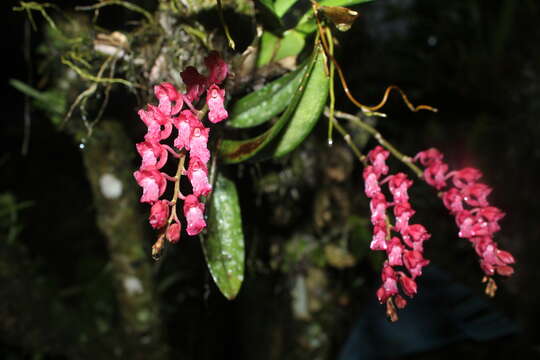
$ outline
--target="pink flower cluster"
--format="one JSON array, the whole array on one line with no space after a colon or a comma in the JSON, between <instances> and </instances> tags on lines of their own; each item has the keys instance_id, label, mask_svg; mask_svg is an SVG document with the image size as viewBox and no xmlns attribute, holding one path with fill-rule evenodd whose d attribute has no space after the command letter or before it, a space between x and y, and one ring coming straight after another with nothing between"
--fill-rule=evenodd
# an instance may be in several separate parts
<instances>
[{"instance_id":1,"label":"pink flower cluster","mask_svg":"<svg viewBox=\"0 0 540 360\"><path fill-rule=\"evenodd\" d=\"M423 225L417 224L409 224L409 220L415 213L409 201L408 190L413 183L404 173L399 173L382 178L388 173L389 169L386 163L389 152L378 146L368 154L369 165L364 169L363 176L365 183L365 193L370 199L371 221L374 227L372 241L370 245L370 249L385 251L388 258L383 265L382 276L382 285L377 292L378 301L387 304L387 312L392 320L397 319L395 312L394 303L399 308L406 307L406 301L399 293L398 284L404 294L412 298L417 293L417 286L415 279L422 274L422 268L430 262L423 257L423 242L431 237ZM388 182L388 189L393 198L391 202L387 200L380 187ZM392 208L395 219L395 225L391 224L386 212ZM392 230L400 235L401 236L392 236ZM409 274L397 268L402 266Z\"/></svg>"},{"instance_id":2,"label":"pink flower cluster","mask_svg":"<svg viewBox=\"0 0 540 360\"><path fill-rule=\"evenodd\" d=\"M201 96L206 92L206 103L208 107L208 118L210 122L217 123L227 118L228 114L224 107L225 91L218 86L227 76L228 66L220 57L217 52L211 52L205 61L209 76L203 76L193 67L188 67L180 74L186 86L186 93L182 94L171 83L162 83L154 87L154 92L159 102L157 106L148 104L146 110L141 109L138 114L147 127L147 132L142 142L135 145L142 159L141 167L133 173L136 181L144 189L140 201L151 204L149 222L154 229L164 229L163 233L169 241L176 242L180 239L181 225L176 213L176 204L179 198L184 201L183 210L187 225L186 232L192 236L200 233L206 225L204 217L204 204L199 201L200 196L207 196L212 189L208 181L208 170L207 165L210 158L210 153L207 146L210 131L201 120L201 112L195 109L194 104L198 103ZM160 171L167 163L169 154L179 159L177 175L173 177ZM194 193L185 196L178 190L181 175L188 175ZM167 181L175 182L175 191L172 201L160 199L167 187ZM165 143L171 136L174 127L177 135L172 142L175 149ZM183 166L186 155L189 155L189 165L186 172ZM187 108L182 110L185 104Z\"/></svg>"},{"instance_id":3,"label":"pink flower cluster","mask_svg":"<svg viewBox=\"0 0 540 360\"><path fill-rule=\"evenodd\" d=\"M416 154L415 160L425 167L424 178L427 183L439 190L447 189L441 195L444 205L454 217L459 230L458 237L469 239L480 259L480 264L482 269L487 276L491 276L496 273L505 276L510 276L513 272L513 268L509 265L514 263L514 258L510 253L499 249L492 236L500 229L499 222L505 215L501 210L490 205L487 199L492 190L489 186L478 181L483 175L478 169L469 168L448 172L448 166L443 160L443 155L436 149L432 148ZM451 180L451 184L447 188L447 180Z\"/></svg>"}]
</instances>

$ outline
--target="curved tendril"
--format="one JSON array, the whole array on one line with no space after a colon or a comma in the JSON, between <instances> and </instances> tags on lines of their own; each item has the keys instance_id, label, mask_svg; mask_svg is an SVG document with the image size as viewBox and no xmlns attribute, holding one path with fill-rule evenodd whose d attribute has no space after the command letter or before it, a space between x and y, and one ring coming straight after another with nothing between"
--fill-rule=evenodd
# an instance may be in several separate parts
<instances>
[{"instance_id":1,"label":"curved tendril","mask_svg":"<svg viewBox=\"0 0 540 360\"><path fill-rule=\"evenodd\" d=\"M351 102L363 111L367 111L374 112L382 108L386 104L389 95L392 90L395 90L399 92L403 100L409 109L414 112L422 110L428 110L433 112L437 112L437 109L428 105L422 105L414 106L410 101L406 95L405 92L395 85L391 85L386 88L383 98L377 105L371 106L365 105L359 102L351 93L348 86L343 72L339 64L333 55L324 33L323 27L319 19L317 9L317 3L312 2L312 9L313 9L318 31L320 35L319 38L326 56L331 60L334 65L345 93Z\"/></svg>"}]
</instances>

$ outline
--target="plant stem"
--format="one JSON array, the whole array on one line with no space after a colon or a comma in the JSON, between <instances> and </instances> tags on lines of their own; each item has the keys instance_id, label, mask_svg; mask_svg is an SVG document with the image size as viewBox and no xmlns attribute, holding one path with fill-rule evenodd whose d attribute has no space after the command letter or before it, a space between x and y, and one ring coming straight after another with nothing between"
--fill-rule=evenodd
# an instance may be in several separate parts
<instances>
[{"instance_id":1,"label":"plant stem","mask_svg":"<svg viewBox=\"0 0 540 360\"><path fill-rule=\"evenodd\" d=\"M398 150L381 135L375 128L368 124L363 121L360 117L340 111L336 111L335 114L336 117L348 120L353 122L369 133L373 135L376 140L384 147L391 152L394 157L401 161L407 166L415 173L418 178L422 178L423 174L422 170L413 163L411 157L408 156L402 153Z\"/></svg>"}]
</instances>

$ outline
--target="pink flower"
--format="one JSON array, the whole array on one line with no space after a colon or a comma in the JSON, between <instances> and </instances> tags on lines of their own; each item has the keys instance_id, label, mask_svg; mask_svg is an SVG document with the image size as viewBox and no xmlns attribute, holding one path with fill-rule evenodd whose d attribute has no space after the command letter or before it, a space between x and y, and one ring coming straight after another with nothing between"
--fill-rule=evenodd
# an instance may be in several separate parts
<instances>
[{"instance_id":1,"label":"pink flower","mask_svg":"<svg viewBox=\"0 0 540 360\"><path fill-rule=\"evenodd\" d=\"M207 147L208 138L210 129L206 128L201 129L199 128L194 128L191 135L190 140L190 154L191 158L196 157L205 164L209 161L210 157L210 153Z\"/></svg>"},{"instance_id":2,"label":"pink flower","mask_svg":"<svg viewBox=\"0 0 540 360\"><path fill-rule=\"evenodd\" d=\"M456 188L451 188L442 194L442 199L445 206L453 214L463 210L463 197L460 191Z\"/></svg>"},{"instance_id":3,"label":"pink flower","mask_svg":"<svg viewBox=\"0 0 540 360\"><path fill-rule=\"evenodd\" d=\"M402 256L404 248L404 247L401 241L398 237L393 237L389 245L387 250L388 262L390 266L401 266L403 265Z\"/></svg>"},{"instance_id":4,"label":"pink flower","mask_svg":"<svg viewBox=\"0 0 540 360\"><path fill-rule=\"evenodd\" d=\"M405 266L412 276L413 280L414 279L422 274L422 267L423 267L429 264L429 260L424 259L422 253L416 250L409 251L405 249L403 257L404 264Z\"/></svg>"},{"instance_id":5,"label":"pink flower","mask_svg":"<svg viewBox=\"0 0 540 360\"><path fill-rule=\"evenodd\" d=\"M208 181L208 171L206 166L198 157L194 157L190 159L189 168L188 166L187 175L192 185L193 189L193 194L196 196L207 196L211 192L212 188Z\"/></svg>"},{"instance_id":6,"label":"pink flower","mask_svg":"<svg viewBox=\"0 0 540 360\"><path fill-rule=\"evenodd\" d=\"M228 70L228 66L226 62L221 58L218 52L213 51L203 60L209 72L209 75L207 80L208 86L215 84L220 84L227 76Z\"/></svg>"},{"instance_id":7,"label":"pink flower","mask_svg":"<svg viewBox=\"0 0 540 360\"><path fill-rule=\"evenodd\" d=\"M403 233L403 238L406 244L414 248L416 242L420 244L416 246L420 246L423 242L431 237L431 236L427 231L423 225L419 224L414 224L408 226ZM412 239L412 244L411 242Z\"/></svg>"},{"instance_id":8,"label":"pink flower","mask_svg":"<svg viewBox=\"0 0 540 360\"><path fill-rule=\"evenodd\" d=\"M471 206L488 206L489 204L487 200L487 196L491 193L492 189L486 185L481 183L471 183L471 184L464 186L461 190L464 199L467 204Z\"/></svg>"},{"instance_id":9,"label":"pink flower","mask_svg":"<svg viewBox=\"0 0 540 360\"><path fill-rule=\"evenodd\" d=\"M228 114L224 107L224 102L225 90L220 89L217 85L213 84L208 88L207 93L206 101L209 109L208 118L212 123L216 123L220 122L228 117Z\"/></svg>"},{"instance_id":10,"label":"pink flower","mask_svg":"<svg viewBox=\"0 0 540 360\"><path fill-rule=\"evenodd\" d=\"M397 203L408 202L409 198L408 193L408 188L412 186L412 181L408 179L407 175L403 173L397 173L397 174L390 176L389 185L389 189L393 196L395 202Z\"/></svg>"},{"instance_id":11,"label":"pink flower","mask_svg":"<svg viewBox=\"0 0 540 360\"><path fill-rule=\"evenodd\" d=\"M478 169L474 168L463 168L463 169L450 173L449 176L452 176L452 180L454 184L454 186L458 188L462 188L469 184L474 183L482 177L482 173Z\"/></svg>"},{"instance_id":12,"label":"pink flower","mask_svg":"<svg viewBox=\"0 0 540 360\"><path fill-rule=\"evenodd\" d=\"M367 197L371 198L381 191L379 185L378 181L378 177L374 171L373 166L368 166L364 169L363 174L363 175L365 186L365 192Z\"/></svg>"},{"instance_id":13,"label":"pink flower","mask_svg":"<svg viewBox=\"0 0 540 360\"><path fill-rule=\"evenodd\" d=\"M412 297L417 294L417 285L415 281L409 277L404 274L403 272L399 272L399 282L403 291L407 296Z\"/></svg>"},{"instance_id":14,"label":"pink flower","mask_svg":"<svg viewBox=\"0 0 540 360\"><path fill-rule=\"evenodd\" d=\"M189 151L190 149L189 143L191 136L192 129L190 124L193 122L193 118L197 118L191 110L183 110L180 114L178 118L173 119L174 124L178 131L178 135L174 141L174 145L178 150L182 150L184 148Z\"/></svg>"},{"instance_id":15,"label":"pink flower","mask_svg":"<svg viewBox=\"0 0 540 360\"><path fill-rule=\"evenodd\" d=\"M438 151L438 150L434 148L430 148L430 149L420 152L415 156L414 160L420 160L420 162L423 166L428 167L432 166L433 164L442 162L443 156L443 154Z\"/></svg>"},{"instance_id":16,"label":"pink flower","mask_svg":"<svg viewBox=\"0 0 540 360\"><path fill-rule=\"evenodd\" d=\"M181 224L177 222L173 222L175 223L170 224L166 231L166 237L171 243L175 243L179 241L181 232Z\"/></svg>"},{"instance_id":17,"label":"pink flower","mask_svg":"<svg viewBox=\"0 0 540 360\"><path fill-rule=\"evenodd\" d=\"M153 228L158 229L166 225L169 215L169 202L166 200L157 200L152 206L150 210L150 214L149 221L150 224Z\"/></svg>"},{"instance_id":18,"label":"pink flower","mask_svg":"<svg viewBox=\"0 0 540 360\"><path fill-rule=\"evenodd\" d=\"M204 219L204 204L200 203L195 195L191 194L185 197L183 211L186 218L187 224L186 232L191 236L197 235L206 227L206 223Z\"/></svg>"},{"instance_id":19,"label":"pink flower","mask_svg":"<svg viewBox=\"0 0 540 360\"><path fill-rule=\"evenodd\" d=\"M370 249L373 250L387 250L386 237L387 234L386 225L376 225L374 228L374 234L372 238L372 240L370 244Z\"/></svg>"},{"instance_id":20,"label":"pink flower","mask_svg":"<svg viewBox=\"0 0 540 360\"><path fill-rule=\"evenodd\" d=\"M379 192L374 195L370 202L371 214L371 221L373 225L385 225L386 217L386 212L387 202L385 198L384 194Z\"/></svg>"},{"instance_id":21,"label":"pink flower","mask_svg":"<svg viewBox=\"0 0 540 360\"><path fill-rule=\"evenodd\" d=\"M383 175L387 174L389 169L386 164L386 160L390 153L380 146L376 146L375 148L368 153L368 158L373 165L373 170L377 176Z\"/></svg>"},{"instance_id":22,"label":"pink flower","mask_svg":"<svg viewBox=\"0 0 540 360\"><path fill-rule=\"evenodd\" d=\"M435 162L430 165L424 172L423 176L426 182L430 185L434 187L439 190L446 186L446 172L448 171L448 167L445 163L439 162Z\"/></svg>"},{"instance_id":23,"label":"pink flower","mask_svg":"<svg viewBox=\"0 0 540 360\"><path fill-rule=\"evenodd\" d=\"M395 204L394 208L395 222L395 230L403 234L408 227L410 218L416 213L412 208L409 202L404 202Z\"/></svg>"},{"instance_id":24,"label":"pink flower","mask_svg":"<svg viewBox=\"0 0 540 360\"><path fill-rule=\"evenodd\" d=\"M165 82L154 87L154 92L159 101L158 109L165 115L169 116L177 114L181 109L183 105L183 97L176 89L172 84ZM174 106L170 103L175 102Z\"/></svg>"},{"instance_id":25,"label":"pink flower","mask_svg":"<svg viewBox=\"0 0 540 360\"><path fill-rule=\"evenodd\" d=\"M136 144L136 148L138 152L142 158L142 163L139 169L152 169L150 168L160 169L164 166L167 160L168 156L167 150L158 143L153 143L147 141Z\"/></svg>"},{"instance_id":26,"label":"pink flower","mask_svg":"<svg viewBox=\"0 0 540 360\"><path fill-rule=\"evenodd\" d=\"M143 189L143 194L139 202L145 202L152 203L156 202L159 198L164 192L166 188L166 180L160 172L156 170L142 170L134 172L134 176L137 182Z\"/></svg>"}]
</instances>

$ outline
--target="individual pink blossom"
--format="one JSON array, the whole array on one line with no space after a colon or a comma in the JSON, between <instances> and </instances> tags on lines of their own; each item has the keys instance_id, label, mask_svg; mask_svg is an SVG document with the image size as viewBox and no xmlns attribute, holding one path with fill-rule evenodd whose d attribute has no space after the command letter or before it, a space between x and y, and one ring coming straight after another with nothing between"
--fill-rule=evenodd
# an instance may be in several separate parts
<instances>
[{"instance_id":1,"label":"individual pink blossom","mask_svg":"<svg viewBox=\"0 0 540 360\"><path fill-rule=\"evenodd\" d=\"M191 158L187 172L187 175L192 185L193 191L194 196L207 196L211 192L212 188L208 181L208 171L206 165L197 157Z\"/></svg>"},{"instance_id":2,"label":"individual pink blossom","mask_svg":"<svg viewBox=\"0 0 540 360\"><path fill-rule=\"evenodd\" d=\"M397 173L397 174L389 176L389 189L394 198L394 201L397 203L408 202L409 198L408 193L408 188L412 186L412 181L408 179L407 175L403 173Z\"/></svg>"},{"instance_id":3,"label":"individual pink blossom","mask_svg":"<svg viewBox=\"0 0 540 360\"><path fill-rule=\"evenodd\" d=\"M448 170L448 165L444 163L440 162L432 162L430 166L425 169L423 176L425 181L430 185L434 187L439 190L446 186L446 174Z\"/></svg>"},{"instance_id":4,"label":"individual pink blossom","mask_svg":"<svg viewBox=\"0 0 540 360\"><path fill-rule=\"evenodd\" d=\"M390 242L387 249L388 262L390 266L402 266L403 264L402 258L404 247L401 240L397 237L393 237Z\"/></svg>"},{"instance_id":5,"label":"individual pink blossom","mask_svg":"<svg viewBox=\"0 0 540 360\"><path fill-rule=\"evenodd\" d=\"M157 200L152 206L150 210L150 214L149 221L150 225L154 228L157 229L161 228L166 225L169 215L169 202L166 200Z\"/></svg>"},{"instance_id":6,"label":"individual pink blossom","mask_svg":"<svg viewBox=\"0 0 540 360\"><path fill-rule=\"evenodd\" d=\"M174 141L174 146L179 150L185 149L189 151L190 149L189 143L190 141L192 129L191 124L193 122L193 118L197 118L191 110L183 110L177 118L173 119L174 124L178 131L178 134Z\"/></svg>"},{"instance_id":7,"label":"individual pink blossom","mask_svg":"<svg viewBox=\"0 0 540 360\"><path fill-rule=\"evenodd\" d=\"M422 274L422 268L429 264L429 260L424 259L422 252L415 250L404 250L403 261L405 266L411 275L413 280L414 279Z\"/></svg>"},{"instance_id":8,"label":"individual pink blossom","mask_svg":"<svg viewBox=\"0 0 540 360\"><path fill-rule=\"evenodd\" d=\"M398 203L394 205L395 225L395 230L403 234L409 226L409 221L411 217L416 213L412 208L409 202L401 202L403 203Z\"/></svg>"},{"instance_id":9,"label":"individual pink blossom","mask_svg":"<svg viewBox=\"0 0 540 360\"><path fill-rule=\"evenodd\" d=\"M204 219L204 204L200 203L195 195L191 194L185 197L183 211L186 218L187 224L186 232L191 236L193 236L198 234L206 227L206 223Z\"/></svg>"},{"instance_id":10,"label":"individual pink blossom","mask_svg":"<svg viewBox=\"0 0 540 360\"><path fill-rule=\"evenodd\" d=\"M380 185L379 187L378 177L374 170L373 166L368 166L364 169L363 174L364 181L365 187L365 192L367 197L372 198L375 194L380 193Z\"/></svg>"},{"instance_id":11,"label":"individual pink blossom","mask_svg":"<svg viewBox=\"0 0 540 360\"><path fill-rule=\"evenodd\" d=\"M206 128L200 129L201 128L196 128L192 130L189 146L190 146L190 154L191 158L196 157L205 164L207 164L210 158L210 153L207 147L208 138L210 129Z\"/></svg>"},{"instance_id":12,"label":"individual pink blossom","mask_svg":"<svg viewBox=\"0 0 540 360\"><path fill-rule=\"evenodd\" d=\"M152 203L156 202L159 198L164 192L166 188L166 180L163 175L157 170L151 169L153 170L140 170L135 172L134 176L137 182L143 189L143 194L139 202L145 202Z\"/></svg>"},{"instance_id":13,"label":"individual pink blossom","mask_svg":"<svg viewBox=\"0 0 540 360\"><path fill-rule=\"evenodd\" d=\"M372 240L370 244L370 249L373 250L386 250L387 248L386 240L387 232L386 225L382 224L384 225L376 225L374 228Z\"/></svg>"},{"instance_id":14,"label":"individual pink blossom","mask_svg":"<svg viewBox=\"0 0 540 360\"><path fill-rule=\"evenodd\" d=\"M461 193L463 194L463 198L468 205L475 207L485 207L489 205L489 203L487 200L487 196L491 193L492 189L488 186L484 184L480 183L472 183L465 186L461 189Z\"/></svg>"},{"instance_id":15,"label":"individual pink blossom","mask_svg":"<svg viewBox=\"0 0 540 360\"><path fill-rule=\"evenodd\" d=\"M159 101L158 109L166 116L176 115L181 109L183 105L183 96L176 89L171 83L164 82L154 87L154 92ZM173 107L172 102L176 102Z\"/></svg>"},{"instance_id":16,"label":"individual pink blossom","mask_svg":"<svg viewBox=\"0 0 540 360\"><path fill-rule=\"evenodd\" d=\"M387 174L389 169L386 164L386 160L389 156L389 152L380 146L376 146L375 148L368 153L368 158L371 162L373 166L373 170L377 177Z\"/></svg>"},{"instance_id":17,"label":"individual pink blossom","mask_svg":"<svg viewBox=\"0 0 540 360\"><path fill-rule=\"evenodd\" d=\"M384 225L386 220L386 209L388 204L385 197L383 193L379 192L374 195L370 202L371 214L371 221L373 225Z\"/></svg>"},{"instance_id":18,"label":"individual pink blossom","mask_svg":"<svg viewBox=\"0 0 540 360\"><path fill-rule=\"evenodd\" d=\"M443 156L443 154L438 150L434 148L430 148L430 149L420 152L415 156L414 160L419 160L422 165L426 167L430 167L434 164L442 162Z\"/></svg>"},{"instance_id":19,"label":"individual pink blossom","mask_svg":"<svg viewBox=\"0 0 540 360\"><path fill-rule=\"evenodd\" d=\"M166 237L171 243L175 243L179 241L181 233L181 224L177 222L173 222L173 223L169 225L166 231Z\"/></svg>"},{"instance_id":20,"label":"individual pink blossom","mask_svg":"<svg viewBox=\"0 0 540 360\"><path fill-rule=\"evenodd\" d=\"M460 170L454 171L448 175L452 177L453 184L456 188L462 188L468 185L477 181L482 177L482 173L478 169L468 167L470 168L464 168Z\"/></svg>"},{"instance_id":21,"label":"individual pink blossom","mask_svg":"<svg viewBox=\"0 0 540 360\"><path fill-rule=\"evenodd\" d=\"M142 158L142 163L139 169L152 169L150 168L160 169L164 166L167 160L168 156L167 150L158 143L153 143L147 141L136 144L136 148L138 152Z\"/></svg>"},{"instance_id":22,"label":"individual pink blossom","mask_svg":"<svg viewBox=\"0 0 540 360\"><path fill-rule=\"evenodd\" d=\"M412 242L422 242L430 238L431 236L427 231L423 225L419 224L412 224L414 225L409 225L403 233L403 239L409 246L413 247Z\"/></svg>"},{"instance_id":23,"label":"individual pink blossom","mask_svg":"<svg viewBox=\"0 0 540 360\"><path fill-rule=\"evenodd\" d=\"M217 123L222 121L228 117L228 113L224 107L224 102L225 90L221 89L215 84L209 87L207 91L207 95L206 100L208 107L209 111L208 116L209 121L213 123Z\"/></svg>"},{"instance_id":24,"label":"individual pink blossom","mask_svg":"<svg viewBox=\"0 0 540 360\"><path fill-rule=\"evenodd\" d=\"M415 281L402 272L398 272L399 278L399 282L400 286L403 291L407 296L412 297L417 294L417 285Z\"/></svg>"},{"instance_id":25,"label":"individual pink blossom","mask_svg":"<svg viewBox=\"0 0 540 360\"><path fill-rule=\"evenodd\" d=\"M445 206L452 214L459 212L463 210L463 196L460 191L456 188L451 188L447 191L442 193L442 199Z\"/></svg>"}]
</instances>

